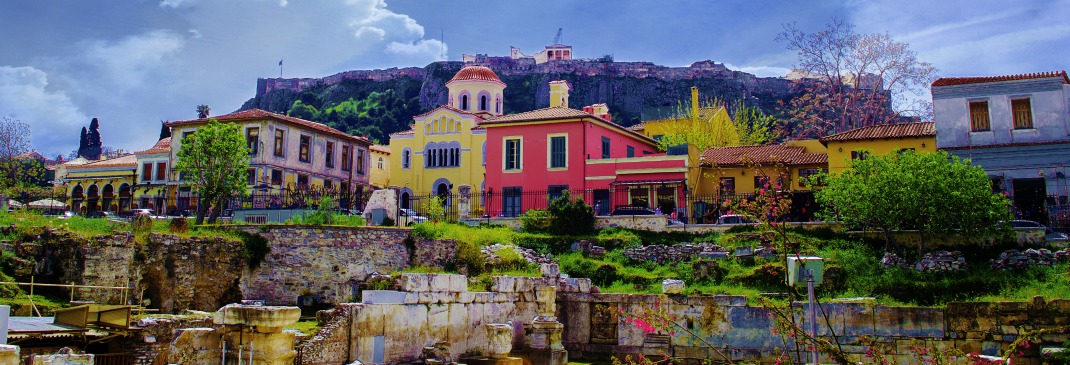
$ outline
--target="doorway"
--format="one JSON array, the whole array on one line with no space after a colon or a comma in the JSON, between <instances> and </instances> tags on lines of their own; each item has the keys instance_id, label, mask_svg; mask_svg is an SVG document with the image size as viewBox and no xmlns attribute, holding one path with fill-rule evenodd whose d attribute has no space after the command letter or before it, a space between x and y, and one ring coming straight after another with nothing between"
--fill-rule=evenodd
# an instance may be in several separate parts
<instances>
[{"instance_id":1,"label":"doorway","mask_svg":"<svg viewBox=\"0 0 1070 365\"><path fill-rule=\"evenodd\" d=\"M1041 178L1030 178L1028 179L1014 179L1012 182L1014 207L1019 218L1039 222L1046 225L1048 221L1045 207L1046 189L1045 179Z\"/></svg>"}]
</instances>

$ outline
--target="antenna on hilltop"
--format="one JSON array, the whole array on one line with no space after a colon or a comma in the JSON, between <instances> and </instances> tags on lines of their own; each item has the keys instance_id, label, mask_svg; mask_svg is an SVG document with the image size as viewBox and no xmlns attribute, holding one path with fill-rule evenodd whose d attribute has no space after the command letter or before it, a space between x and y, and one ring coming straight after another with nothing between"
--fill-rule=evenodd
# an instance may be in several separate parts
<instances>
[{"instance_id":1,"label":"antenna on hilltop","mask_svg":"<svg viewBox=\"0 0 1070 365\"><path fill-rule=\"evenodd\" d=\"M444 49L444 30L440 30L440 59L444 61L447 60L446 55Z\"/></svg>"},{"instance_id":2,"label":"antenna on hilltop","mask_svg":"<svg viewBox=\"0 0 1070 365\"><path fill-rule=\"evenodd\" d=\"M552 44L559 44L561 39L562 35L563 28L561 27L560 26L556 34L556 35Z\"/></svg>"}]
</instances>

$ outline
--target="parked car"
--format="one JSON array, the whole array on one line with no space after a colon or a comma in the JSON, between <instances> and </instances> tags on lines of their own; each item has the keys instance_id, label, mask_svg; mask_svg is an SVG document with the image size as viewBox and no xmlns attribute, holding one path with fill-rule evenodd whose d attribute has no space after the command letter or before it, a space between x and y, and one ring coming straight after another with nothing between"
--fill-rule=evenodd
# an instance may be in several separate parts
<instances>
[{"instance_id":1,"label":"parked car","mask_svg":"<svg viewBox=\"0 0 1070 365\"><path fill-rule=\"evenodd\" d=\"M61 213L56 216L60 219L67 219L73 217L77 215L75 212L68 210Z\"/></svg>"},{"instance_id":2,"label":"parked car","mask_svg":"<svg viewBox=\"0 0 1070 365\"><path fill-rule=\"evenodd\" d=\"M999 226L1007 226L1014 230L1024 230L1043 229L1045 234L1045 241L1049 243L1065 243L1070 242L1070 237L1063 233L1055 231L1041 223L1029 220L1012 220L1008 221L1002 221L996 224Z\"/></svg>"},{"instance_id":3,"label":"parked car","mask_svg":"<svg viewBox=\"0 0 1070 365\"><path fill-rule=\"evenodd\" d=\"M729 214L727 215L721 215L718 219L716 224L754 224L759 223L751 218L743 215L735 214Z\"/></svg>"},{"instance_id":4,"label":"parked car","mask_svg":"<svg viewBox=\"0 0 1070 365\"><path fill-rule=\"evenodd\" d=\"M139 214L146 214L150 216L152 218L158 218L154 210L146 208L141 208L137 209L132 209L130 212L131 217L135 217Z\"/></svg>"},{"instance_id":5,"label":"parked car","mask_svg":"<svg viewBox=\"0 0 1070 365\"><path fill-rule=\"evenodd\" d=\"M399 222L397 222L399 226L410 226L414 224L425 222L429 219L428 218L420 215L412 209L403 208L399 210Z\"/></svg>"},{"instance_id":6,"label":"parked car","mask_svg":"<svg viewBox=\"0 0 1070 365\"><path fill-rule=\"evenodd\" d=\"M119 217L113 212L109 211L92 211L92 212L87 213L86 218L115 218Z\"/></svg>"},{"instance_id":7,"label":"parked car","mask_svg":"<svg viewBox=\"0 0 1070 365\"><path fill-rule=\"evenodd\" d=\"M616 216L641 215L653 215L657 214L656 211L646 207L632 206L617 206L611 213L611 215Z\"/></svg>"}]
</instances>

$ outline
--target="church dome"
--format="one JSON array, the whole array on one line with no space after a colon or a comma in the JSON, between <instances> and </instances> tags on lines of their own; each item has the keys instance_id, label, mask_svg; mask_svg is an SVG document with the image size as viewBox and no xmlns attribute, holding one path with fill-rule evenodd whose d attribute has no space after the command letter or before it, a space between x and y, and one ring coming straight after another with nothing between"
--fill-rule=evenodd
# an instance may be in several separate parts
<instances>
[{"instance_id":1,"label":"church dome","mask_svg":"<svg viewBox=\"0 0 1070 365\"><path fill-rule=\"evenodd\" d=\"M482 66L471 65L463 68L446 84L449 84L458 81L466 81L470 80L479 81L490 81L504 84L494 72L489 68Z\"/></svg>"}]
</instances>

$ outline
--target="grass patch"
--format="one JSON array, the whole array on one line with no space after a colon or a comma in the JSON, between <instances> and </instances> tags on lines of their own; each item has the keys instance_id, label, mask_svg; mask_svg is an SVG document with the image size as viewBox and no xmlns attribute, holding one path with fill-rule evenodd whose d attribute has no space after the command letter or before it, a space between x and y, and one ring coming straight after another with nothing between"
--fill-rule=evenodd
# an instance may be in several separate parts
<instances>
[{"instance_id":1,"label":"grass patch","mask_svg":"<svg viewBox=\"0 0 1070 365\"><path fill-rule=\"evenodd\" d=\"M313 336L319 331L320 327L317 320L313 319L303 319L289 326L285 327L285 329L290 329L299 331L309 336Z\"/></svg>"}]
</instances>

